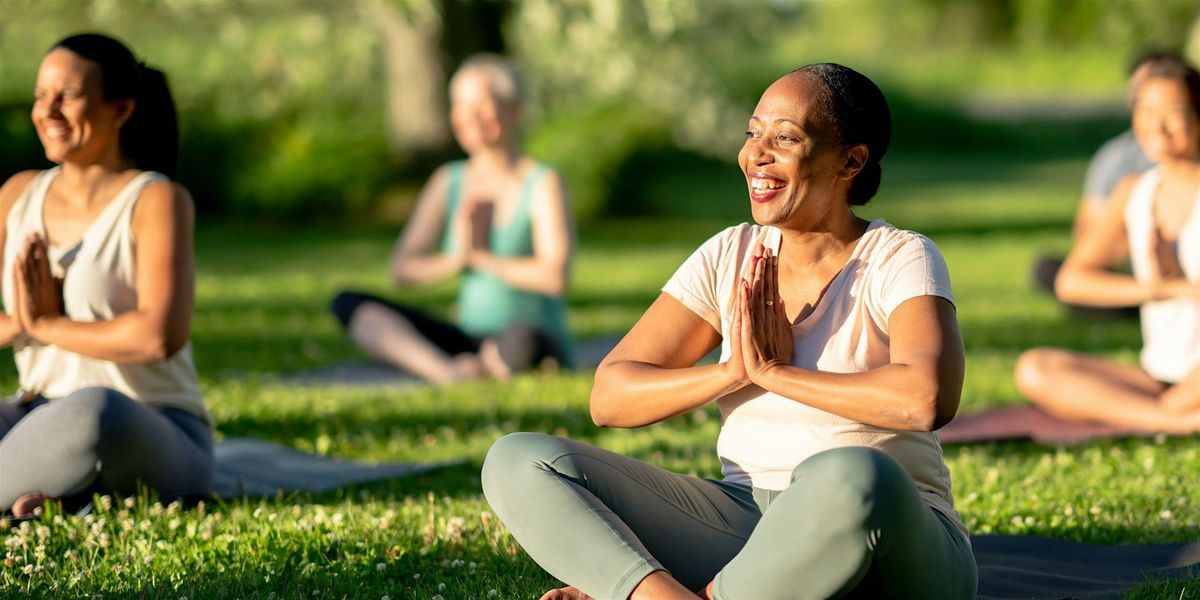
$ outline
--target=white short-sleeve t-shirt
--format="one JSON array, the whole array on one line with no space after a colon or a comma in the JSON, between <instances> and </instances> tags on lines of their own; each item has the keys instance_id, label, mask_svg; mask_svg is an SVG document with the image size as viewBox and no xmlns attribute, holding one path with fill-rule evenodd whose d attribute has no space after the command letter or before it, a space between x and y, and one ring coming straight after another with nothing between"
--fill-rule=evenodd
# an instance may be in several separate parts
<instances>
[{"instance_id":1,"label":"white short-sleeve t-shirt","mask_svg":"<svg viewBox=\"0 0 1200 600\"><path fill-rule=\"evenodd\" d=\"M836 447L861 446L877 449L896 459L912 478L923 500L966 532L954 508L949 474L936 433L889 430L853 421L764 390L754 385L717 399L723 423L717 448L726 481L779 491L790 486L792 470L810 456ZM878 220L871 222L843 269L835 276L811 314L792 326L794 341L792 364L800 368L837 373L864 372L890 363L888 320L893 310L908 299L920 296L938 296L953 302L948 270L939 250L928 238ZM722 336L721 361L729 359L729 328L732 321L738 283L760 242L778 252L781 232L774 227L743 224L723 230L705 243L679 268L663 289L713 326Z\"/></svg>"}]
</instances>

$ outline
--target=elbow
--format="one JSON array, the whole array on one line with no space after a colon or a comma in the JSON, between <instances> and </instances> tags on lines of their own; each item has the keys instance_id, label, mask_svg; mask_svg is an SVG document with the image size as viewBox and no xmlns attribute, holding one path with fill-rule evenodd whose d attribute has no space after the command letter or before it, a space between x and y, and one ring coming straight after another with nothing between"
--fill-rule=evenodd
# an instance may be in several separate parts
<instances>
[{"instance_id":1,"label":"elbow","mask_svg":"<svg viewBox=\"0 0 1200 600\"><path fill-rule=\"evenodd\" d=\"M1078 278L1070 271L1066 269L1062 269L1055 278L1054 283L1054 292L1056 297L1060 302L1069 303L1078 303L1081 299L1079 296Z\"/></svg>"},{"instance_id":2,"label":"elbow","mask_svg":"<svg viewBox=\"0 0 1200 600\"><path fill-rule=\"evenodd\" d=\"M905 429L912 431L927 432L933 431L945 425L953 416L953 412L948 413L940 408L947 405L942 393L935 386L931 386L927 389L920 390L910 398L910 409L905 413L904 423Z\"/></svg>"},{"instance_id":3,"label":"elbow","mask_svg":"<svg viewBox=\"0 0 1200 600\"><path fill-rule=\"evenodd\" d=\"M597 392L597 388L594 387L589 400L589 410L591 419L594 425L598 427L612 427L615 423L614 418L615 416L603 394Z\"/></svg>"},{"instance_id":4,"label":"elbow","mask_svg":"<svg viewBox=\"0 0 1200 600\"><path fill-rule=\"evenodd\" d=\"M170 358L180 351L186 343L186 339L174 339L170 336L152 336L140 350L135 361L140 364L149 364L166 360Z\"/></svg>"}]
</instances>

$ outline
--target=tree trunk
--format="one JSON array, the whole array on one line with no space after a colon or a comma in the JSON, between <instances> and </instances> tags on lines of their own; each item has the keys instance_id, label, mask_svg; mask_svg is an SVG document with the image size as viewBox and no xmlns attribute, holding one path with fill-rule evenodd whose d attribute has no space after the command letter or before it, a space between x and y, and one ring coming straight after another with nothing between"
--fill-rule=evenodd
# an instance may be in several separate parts
<instances>
[{"instance_id":1,"label":"tree trunk","mask_svg":"<svg viewBox=\"0 0 1200 600\"><path fill-rule=\"evenodd\" d=\"M403 10L394 1L377 2L377 18L382 44L388 129L390 148L397 158L443 153L450 141L445 90L447 79L439 46L442 32L441 16L433 0L409 0Z\"/></svg>"}]
</instances>

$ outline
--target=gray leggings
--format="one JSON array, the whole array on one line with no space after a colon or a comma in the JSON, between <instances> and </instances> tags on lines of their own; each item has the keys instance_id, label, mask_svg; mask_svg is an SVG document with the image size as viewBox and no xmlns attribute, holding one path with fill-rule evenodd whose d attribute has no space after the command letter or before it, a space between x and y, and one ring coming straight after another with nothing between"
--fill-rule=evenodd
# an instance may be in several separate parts
<instances>
[{"instance_id":1,"label":"gray leggings","mask_svg":"<svg viewBox=\"0 0 1200 600\"><path fill-rule=\"evenodd\" d=\"M483 467L483 486L487 500L529 555L552 575L596 598L625 600L645 576L662 569L696 592L715 577L714 596L721 599L778 599L831 597L973 599L977 585L976 561L966 539L946 518L923 503L911 479L895 461L879 451L857 447L834 449L811 457L794 469L791 486L783 491L771 491L677 474L586 444L543 434L517 433L502 438L490 449Z\"/></svg>"},{"instance_id":2,"label":"gray leggings","mask_svg":"<svg viewBox=\"0 0 1200 600\"><path fill-rule=\"evenodd\" d=\"M182 410L147 406L111 389L99 387L81 389L55 401L40 399L24 404L0 399L0 510L8 510L21 495L37 491L49 497L67 499L96 491L123 493L135 493L139 482L154 490L164 499L208 494L213 476L212 435L208 425L199 417Z\"/></svg>"}]
</instances>

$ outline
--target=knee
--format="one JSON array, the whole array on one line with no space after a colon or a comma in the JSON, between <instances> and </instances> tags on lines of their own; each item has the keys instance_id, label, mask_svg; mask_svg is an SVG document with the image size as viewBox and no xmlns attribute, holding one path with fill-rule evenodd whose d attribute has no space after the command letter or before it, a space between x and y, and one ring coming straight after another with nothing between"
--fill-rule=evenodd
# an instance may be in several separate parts
<instances>
[{"instance_id":1,"label":"knee","mask_svg":"<svg viewBox=\"0 0 1200 600\"><path fill-rule=\"evenodd\" d=\"M103 387L88 387L73 392L65 397L51 402L49 408L53 407L55 420L63 431L70 431L72 435L79 443L89 447L98 447L104 444L106 440L118 440L124 438L128 432L124 431L124 425L129 421L125 417L131 408L130 403L135 402L115 390Z\"/></svg>"},{"instance_id":2,"label":"knee","mask_svg":"<svg viewBox=\"0 0 1200 600\"><path fill-rule=\"evenodd\" d=\"M828 500L827 506L831 508L830 514L824 517L844 520L848 526L864 526L876 522L880 512L894 508L904 493L915 493L915 487L908 475L896 460L881 451L863 447L845 447L825 451L806 460L793 471L792 485L817 493Z\"/></svg>"},{"instance_id":3,"label":"knee","mask_svg":"<svg viewBox=\"0 0 1200 600\"><path fill-rule=\"evenodd\" d=\"M519 432L506 435L493 444L485 457L481 475L483 490L489 501L494 503L503 499L506 490L510 488L523 489L522 479L533 470L546 470L547 464L565 451L562 439L546 434L527 432Z\"/></svg>"},{"instance_id":4,"label":"knee","mask_svg":"<svg viewBox=\"0 0 1200 600\"><path fill-rule=\"evenodd\" d=\"M500 356L510 371L516 373L537 367L545 358L559 354L552 339L538 327L523 321L507 326L495 339Z\"/></svg>"},{"instance_id":5,"label":"knee","mask_svg":"<svg viewBox=\"0 0 1200 600\"><path fill-rule=\"evenodd\" d=\"M1014 381L1018 389L1027 396L1035 396L1048 387L1056 372L1060 372L1064 367L1068 357L1067 353L1053 348L1035 348L1020 354L1014 369Z\"/></svg>"}]
</instances>

